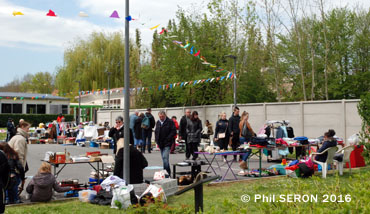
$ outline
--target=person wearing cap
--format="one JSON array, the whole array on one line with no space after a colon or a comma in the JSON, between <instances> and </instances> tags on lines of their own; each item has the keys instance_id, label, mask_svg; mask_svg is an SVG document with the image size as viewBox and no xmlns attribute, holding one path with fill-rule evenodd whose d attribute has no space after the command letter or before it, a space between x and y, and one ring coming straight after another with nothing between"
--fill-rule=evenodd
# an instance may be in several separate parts
<instances>
[{"instance_id":1,"label":"person wearing cap","mask_svg":"<svg viewBox=\"0 0 370 214\"><path fill-rule=\"evenodd\" d=\"M142 131L143 140L142 147L143 147L142 152L145 153L145 149L147 145L148 153L151 153L151 142L153 129L155 126L155 119L153 115L151 113L151 108L147 108L147 110L145 114L144 115L143 121L147 119L145 118L148 118L150 122L150 126L147 128L143 128Z\"/></svg>"},{"instance_id":2,"label":"person wearing cap","mask_svg":"<svg viewBox=\"0 0 370 214\"><path fill-rule=\"evenodd\" d=\"M7 136L6 141L8 142L14 135L15 137L16 131L16 127L15 129L14 123L12 118L9 118L7 124Z\"/></svg>"}]
</instances>

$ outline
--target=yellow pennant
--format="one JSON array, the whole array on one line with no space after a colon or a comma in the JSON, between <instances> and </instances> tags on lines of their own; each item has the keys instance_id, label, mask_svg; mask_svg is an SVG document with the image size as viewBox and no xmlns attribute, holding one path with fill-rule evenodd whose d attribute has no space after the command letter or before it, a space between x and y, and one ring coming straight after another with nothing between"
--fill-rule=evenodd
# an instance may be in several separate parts
<instances>
[{"instance_id":1,"label":"yellow pennant","mask_svg":"<svg viewBox=\"0 0 370 214\"><path fill-rule=\"evenodd\" d=\"M159 24L155 26L149 29L151 30L155 29L161 25Z\"/></svg>"},{"instance_id":2,"label":"yellow pennant","mask_svg":"<svg viewBox=\"0 0 370 214\"><path fill-rule=\"evenodd\" d=\"M19 12L15 11L13 12L13 16L20 15L25 15L23 13L18 11Z\"/></svg>"}]
</instances>

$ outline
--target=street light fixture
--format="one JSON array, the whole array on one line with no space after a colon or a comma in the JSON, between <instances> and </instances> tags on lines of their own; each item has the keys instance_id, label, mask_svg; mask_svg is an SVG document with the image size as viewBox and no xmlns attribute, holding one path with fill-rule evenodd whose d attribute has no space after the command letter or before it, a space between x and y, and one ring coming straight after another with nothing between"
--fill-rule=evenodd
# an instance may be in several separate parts
<instances>
[{"instance_id":1,"label":"street light fixture","mask_svg":"<svg viewBox=\"0 0 370 214\"><path fill-rule=\"evenodd\" d=\"M110 78L111 72L107 72L108 76L108 108L110 108Z\"/></svg>"},{"instance_id":2,"label":"street light fixture","mask_svg":"<svg viewBox=\"0 0 370 214\"><path fill-rule=\"evenodd\" d=\"M80 109L81 103L81 81L77 81L76 79L75 83L76 81L79 85L79 106L78 111L77 118L76 122L78 126L80 123L80 111L81 107Z\"/></svg>"},{"instance_id":3,"label":"street light fixture","mask_svg":"<svg viewBox=\"0 0 370 214\"><path fill-rule=\"evenodd\" d=\"M234 61L234 74L233 89L234 103L234 107L238 106L237 105L236 89L236 66L237 56L231 55L226 55L223 57L228 58L232 58Z\"/></svg>"}]
</instances>

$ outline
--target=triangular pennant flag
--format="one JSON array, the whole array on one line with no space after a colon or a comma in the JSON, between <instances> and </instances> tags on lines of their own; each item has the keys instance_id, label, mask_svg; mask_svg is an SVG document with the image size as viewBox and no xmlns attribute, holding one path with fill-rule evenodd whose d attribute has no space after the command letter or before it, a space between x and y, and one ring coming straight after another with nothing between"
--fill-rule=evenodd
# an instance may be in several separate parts
<instances>
[{"instance_id":1,"label":"triangular pennant flag","mask_svg":"<svg viewBox=\"0 0 370 214\"><path fill-rule=\"evenodd\" d=\"M129 21L133 20L131 16L129 16L125 17L126 20Z\"/></svg>"},{"instance_id":2,"label":"triangular pennant flag","mask_svg":"<svg viewBox=\"0 0 370 214\"><path fill-rule=\"evenodd\" d=\"M160 85L158 88L158 90L160 90L162 86Z\"/></svg>"},{"instance_id":3,"label":"triangular pennant flag","mask_svg":"<svg viewBox=\"0 0 370 214\"><path fill-rule=\"evenodd\" d=\"M15 100L18 98L14 97L14 101Z\"/></svg>"},{"instance_id":4,"label":"triangular pennant flag","mask_svg":"<svg viewBox=\"0 0 370 214\"><path fill-rule=\"evenodd\" d=\"M88 14L84 12L81 11L81 13L80 11L78 16L81 17L88 17Z\"/></svg>"},{"instance_id":5,"label":"triangular pennant flag","mask_svg":"<svg viewBox=\"0 0 370 214\"><path fill-rule=\"evenodd\" d=\"M222 76L220 79L221 82L225 77L226 76Z\"/></svg>"},{"instance_id":6,"label":"triangular pennant flag","mask_svg":"<svg viewBox=\"0 0 370 214\"><path fill-rule=\"evenodd\" d=\"M228 72L226 76L226 81L229 77L230 79L230 76L231 72Z\"/></svg>"},{"instance_id":7,"label":"triangular pennant flag","mask_svg":"<svg viewBox=\"0 0 370 214\"><path fill-rule=\"evenodd\" d=\"M181 82L180 86L181 88L184 84L184 82Z\"/></svg>"},{"instance_id":8,"label":"triangular pennant flag","mask_svg":"<svg viewBox=\"0 0 370 214\"><path fill-rule=\"evenodd\" d=\"M170 86L170 90L171 88L172 90L173 84L170 84L169 88Z\"/></svg>"},{"instance_id":9,"label":"triangular pennant flag","mask_svg":"<svg viewBox=\"0 0 370 214\"><path fill-rule=\"evenodd\" d=\"M210 67L215 68L218 66L211 64Z\"/></svg>"},{"instance_id":10,"label":"triangular pennant flag","mask_svg":"<svg viewBox=\"0 0 370 214\"><path fill-rule=\"evenodd\" d=\"M197 81L196 79L193 84L194 86L197 82Z\"/></svg>"},{"instance_id":11,"label":"triangular pennant flag","mask_svg":"<svg viewBox=\"0 0 370 214\"><path fill-rule=\"evenodd\" d=\"M13 13L13 16L20 15L25 15L21 12L17 11L13 11L12 15Z\"/></svg>"},{"instance_id":12,"label":"triangular pennant flag","mask_svg":"<svg viewBox=\"0 0 370 214\"><path fill-rule=\"evenodd\" d=\"M162 28L162 31L158 34L163 34L165 32L169 32L164 28Z\"/></svg>"},{"instance_id":13,"label":"triangular pennant flag","mask_svg":"<svg viewBox=\"0 0 370 214\"><path fill-rule=\"evenodd\" d=\"M209 81L211 82L216 78L213 78Z\"/></svg>"},{"instance_id":14,"label":"triangular pennant flag","mask_svg":"<svg viewBox=\"0 0 370 214\"><path fill-rule=\"evenodd\" d=\"M117 11L115 9L112 14L111 13L110 18L120 18Z\"/></svg>"},{"instance_id":15,"label":"triangular pennant flag","mask_svg":"<svg viewBox=\"0 0 370 214\"><path fill-rule=\"evenodd\" d=\"M185 86L189 83L187 82L185 82L184 85Z\"/></svg>"},{"instance_id":16,"label":"triangular pennant flag","mask_svg":"<svg viewBox=\"0 0 370 214\"><path fill-rule=\"evenodd\" d=\"M46 15L47 16L57 17L56 16L56 15L54 11L50 10L49 11Z\"/></svg>"},{"instance_id":17,"label":"triangular pennant flag","mask_svg":"<svg viewBox=\"0 0 370 214\"><path fill-rule=\"evenodd\" d=\"M156 29L156 28L160 26L160 24L159 24L155 26L150 28L150 30Z\"/></svg>"},{"instance_id":18,"label":"triangular pennant flag","mask_svg":"<svg viewBox=\"0 0 370 214\"><path fill-rule=\"evenodd\" d=\"M211 78L209 78L204 82L208 82Z\"/></svg>"},{"instance_id":19,"label":"triangular pennant flag","mask_svg":"<svg viewBox=\"0 0 370 214\"><path fill-rule=\"evenodd\" d=\"M194 48L194 46L192 46L190 52L190 54L193 54Z\"/></svg>"},{"instance_id":20,"label":"triangular pennant flag","mask_svg":"<svg viewBox=\"0 0 370 214\"><path fill-rule=\"evenodd\" d=\"M190 45L190 43L187 43L183 48L185 49L189 47Z\"/></svg>"},{"instance_id":21,"label":"triangular pennant flag","mask_svg":"<svg viewBox=\"0 0 370 214\"><path fill-rule=\"evenodd\" d=\"M199 51L195 54L194 55L194 56L198 56L200 54L200 50L197 50Z\"/></svg>"}]
</instances>

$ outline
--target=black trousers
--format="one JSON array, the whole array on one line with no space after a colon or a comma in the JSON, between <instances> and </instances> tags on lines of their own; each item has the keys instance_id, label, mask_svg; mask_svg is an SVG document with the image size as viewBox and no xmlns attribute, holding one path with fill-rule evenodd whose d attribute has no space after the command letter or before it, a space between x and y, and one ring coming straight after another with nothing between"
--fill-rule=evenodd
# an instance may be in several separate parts
<instances>
[{"instance_id":1,"label":"black trousers","mask_svg":"<svg viewBox=\"0 0 370 214\"><path fill-rule=\"evenodd\" d=\"M189 147L191 147L187 141L187 139L185 139L185 146L186 144L185 149L185 155L186 159L189 159L191 155L191 148Z\"/></svg>"},{"instance_id":2,"label":"black trousers","mask_svg":"<svg viewBox=\"0 0 370 214\"><path fill-rule=\"evenodd\" d=\"M192 159L195 160L198 156L199 155L194 152L198 152L198 147L199 143L197 142L191 142L189 143L188 143L190 152L193 157ZM190 155L189 156L190 158Z\"/></svg>"},{"instance_id":3,"label":"black trousers","mask_svg":"<svg viewBox=\"0 0 370 214\"><path fill-rule=\"evenodd\" d=\"M236 151L239 146L240 146L240 142L239 133L235 134L234 132L234 137L232 139L232 144L231 146L233 151ZM235 161L237 157L236 155L235 155L234 156Z\"/></svg>"},{"instance_id":4,"label":"black trousers","mask_svg":"<svg viewBox=\"0 0 370 214\"><path fill-rule=\"evenodd\" d=\"M5 196L3 186L1 182L0 183L0 213L4 213L5 211Z\"/></svg>"}]
</instances>

